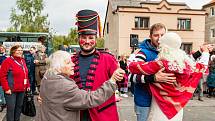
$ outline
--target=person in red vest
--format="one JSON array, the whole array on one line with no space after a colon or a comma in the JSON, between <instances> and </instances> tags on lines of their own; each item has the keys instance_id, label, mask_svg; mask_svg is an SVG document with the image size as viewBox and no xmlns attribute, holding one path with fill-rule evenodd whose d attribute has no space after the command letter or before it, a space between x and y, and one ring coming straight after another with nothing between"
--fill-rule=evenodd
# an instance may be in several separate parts
<instances>
[{"instance_id":1,"label":"person in red vest","mask_svg":"<svg viewBox=\"0 0 215 121\"><path fill-rule=\"evenodd\" d=\"M100 22L98 13L92 10L81 10L76 14L77 19L78 33L79 37L78 39L81 51L73 56L72 57L72 61L74 62L75 66L74 70L75 74L71 77L75 80L80 89L89 90L89 91L93 91L100 87L105 81L109 80L114 71L118 68L118 64L114 56L111 54L107 52L101 52L99 51L95 48L96 44L97 32L100 36L101 35ZM83 110L82 109L80 119L81 117L81 121L119 121L115 99L115 95L113 94L106 102L97 107L88 109L89 110Z\"/></svg>"}]
</instances>

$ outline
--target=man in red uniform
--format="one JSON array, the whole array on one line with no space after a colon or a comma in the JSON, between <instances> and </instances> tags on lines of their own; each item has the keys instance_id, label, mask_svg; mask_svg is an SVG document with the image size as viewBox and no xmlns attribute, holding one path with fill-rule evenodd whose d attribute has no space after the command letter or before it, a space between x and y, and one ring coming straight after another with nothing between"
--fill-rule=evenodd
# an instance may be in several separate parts
<instances>
[{"instance_id":1,"label":"man in red uniform","mask_svg":"<svg viewBox=\"0 0 215 121\"><path fill-rule=\"evenodd\" d=\"M88 90L91 91L95 90L101 86L105 81L109 79L118 66L117 62L113 55L109 53L105 52L99 52L95 47L96 45L97 29L101 27L99 27L99 16L97 12L90 10L82 10L77 13L76 18L77 16L77 21L76 25L78 26L79 42L79 46L80 44L81 51L73 56L72 60L75 64L75 70L74 68L75 73L72 77L76 82L80 89ZM101 105L97 107L86 110L81 111L81 121L117 121L119 120L117 110L115 99L115 95L113 94L111 98ZM121 76L123 75L119 73L120 77ZM100 35L100 30L99 33Z\"/></svg>"}]
</instances>

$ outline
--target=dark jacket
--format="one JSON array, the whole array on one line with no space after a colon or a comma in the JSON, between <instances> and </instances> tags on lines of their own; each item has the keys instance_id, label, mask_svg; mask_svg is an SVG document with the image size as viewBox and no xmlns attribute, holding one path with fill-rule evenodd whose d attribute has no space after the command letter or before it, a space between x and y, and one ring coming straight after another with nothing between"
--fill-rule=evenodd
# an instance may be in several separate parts
<instances>
[{"instance_id":1,"label":"dark jacket","mask_svg":"<svg viewBox=\"0 0 215 121\"><path fill-rule=\"evenodd\" d=\"M215 59L211 61L209 65L209 75L207 77L207 86L210 88L215 88Z\"/></svg>"},{"instance_id":2,"label":"dark jacket","mask_svg":"<svg viewBox=\"0 0 215 121\"><path fill-rule=\"evenodd\" d=\"M3 61L7 58L5 54L0 54L0 65L1 65Z\"/></svg>"},{"instance_id":3,"label":"dark jacket","mask_svg":"<svg viewBox=\"0 0 215 121\"><path fill-rule=\"evenodd\" d=\"M35 68L34 57L30 52L26 52L24 55L24 56L28 70L29 74L27 75L31 76L34 76L35 74Z\"/></svg>"}]
</instances>

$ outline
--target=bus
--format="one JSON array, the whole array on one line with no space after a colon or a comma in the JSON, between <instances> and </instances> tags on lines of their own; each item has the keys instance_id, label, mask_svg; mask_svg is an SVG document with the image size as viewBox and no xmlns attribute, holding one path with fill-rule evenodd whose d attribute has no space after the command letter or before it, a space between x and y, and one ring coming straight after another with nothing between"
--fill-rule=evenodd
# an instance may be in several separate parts
<instances>
[{"instance_id":1,"label":"bus","mask_svg":"<svg viewBox=\"0 0 215 121\"><path fill-rule=\"evenodd\" d=\"M23 48L24 51L27 51L31 48L29 47L35 46L36 48L42 43L38 43L38 38L40 37L44 37L45 39L44 45L45 45L47 49L46 51L48 55L52 53L53 49L53 47L51 41L52 39L49 33L45 33L31 32L0 32L0 44L5 46L7 51L11 48L10 47L16 44L20 44Z\"/></svg>"},{"instance_id":2,"label":"bus","mask_svg":"<svg viewBox=\"0 0 215 121\"><path fill-rule=\"evenodd\" d=\"M68 48L68 52L73 53L78 53L80 50L80 46L78 45L69 45Z\"/></svg>"}]
</instances>

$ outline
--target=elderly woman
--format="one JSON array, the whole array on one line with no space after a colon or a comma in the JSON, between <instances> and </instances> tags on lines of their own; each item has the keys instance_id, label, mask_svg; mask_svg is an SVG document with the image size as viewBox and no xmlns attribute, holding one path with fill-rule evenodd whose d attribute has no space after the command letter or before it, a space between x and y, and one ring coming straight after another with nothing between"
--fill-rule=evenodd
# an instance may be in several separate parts
<instances>
[{"instance_id":1,"label":"elderly woman","mask_svg":"<svg viewBox=\"0 0 215 121\"><path fill-rule=\"evenodd\" d=\"M47 48L43 45L40 45L38 48L38 50L35 55L34 59L36 60L34 60L35 66L35 72L36 86L38 87L38 91L40 86L41 80L43 78L43 74L44 75L47 68L47 63L46 58L47 60L47 54L45 53L46 49Z\"/></svg>"},{"instance_id":2,"label":"elderly woman","mask_svg":"<svg viewBox=\"0 0 215 121\"><path fill-rule=\"evenodd\" d=\"M5 96L7 108L7 114L6 112L7 121L18 121L20 120L21 110L23 102L24 96L24 92L27 90L25 89L30 90L30 86L28 78L28 70L26 66L25 60L23 58L23 50L21 46L20 45L16 45L10 48L10 57L6 58L3 62L1 66L0 73L0 78L2 87L5 93Z\"/></svg>"},{"instance_id":3,"label":"elderly woman","mask_svg":"<svg viewBox=\"0 0 215 121\"><path fill-rule=\"evenodd\" d=\"M85 109L97 106L103 103L112 96L116 89L116 85L115 80L120 80L122 79L125 72L121 69L117 69L112 76L110 80L106 81L103 85L95 91L90 91L80 90L76 84L75 81L72 80L68 77L74 74L74 64L71 60L71 56L68 52L59 50L52 54L49 58L49 68L46 72L41 82L40 92L40 96L42 100L39 110L40 111L38 114L37 121L79 121L80 117L79 110L84 109Z\"/></svg>"}]
</instances>

